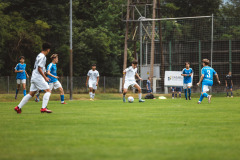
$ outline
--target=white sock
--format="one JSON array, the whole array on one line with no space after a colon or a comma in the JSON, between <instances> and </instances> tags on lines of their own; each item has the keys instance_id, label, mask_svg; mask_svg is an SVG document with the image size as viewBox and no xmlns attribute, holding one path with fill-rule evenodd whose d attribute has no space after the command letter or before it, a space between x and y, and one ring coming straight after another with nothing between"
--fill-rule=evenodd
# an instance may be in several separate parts
<instances>
[{"instance_id":1,"label":"white sock","mask_svg":"<svg viewBox=\"0 0 240 160\"><path fill-rule=\"evenodd\" d=\"M42 108L46 108L51 94L50 92L46 92L43 97Z\"/></svg>"},{"instance_id":2,"label":"white sock","mask_svg":"<svg viewBox=\"0 0 240 160\"><path fill-rule=\"evenodd\" d=\"M92 92L89 92L90 96L91 99L92 97Z\"/></svg>"},{"instance_id":3,"label":"white sock","mask_svg":"<svg viewBox=\"0 0 240 160\"><path fill-rule=\"evenodd\" d=\"M140 93L138 95L140 100L142 98L142 94Z\"/></svg>"},{"instance_id":4,"label":"white sock","mask_svg":"<svg viewBox=\"0 0 240 160\"><path fill-rule=\"evenodd\" d=\"M93 100L95 96L95 93L93 93L92 96Z\"/></svg>"},{"instance_id":5,"label":"white sock","mask_svg":"<svg viewBox=\"0 0 240 160\"><path fill-rule=\"evenodd\" d=\"M23 98L19 104L18 107L21 108L33 97L29 94L27 94L27 95L23 97Z\"/></svg>"}]
</instances>

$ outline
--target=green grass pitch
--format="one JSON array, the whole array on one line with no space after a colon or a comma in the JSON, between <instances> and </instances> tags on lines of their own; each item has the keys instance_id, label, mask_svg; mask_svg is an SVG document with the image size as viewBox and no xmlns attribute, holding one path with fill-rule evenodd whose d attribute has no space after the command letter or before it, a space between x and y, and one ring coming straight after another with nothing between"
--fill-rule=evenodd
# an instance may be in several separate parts
<instances>
[{"instance_id":1,"label":"green grass pitch","mask_svg":"<svg viewBox=\"0 0 240 160\"><path fill-rule=\"evenodd\" d=\"M86 100L76 101L67 101L68 105L62 105L57 101L50 101L48 107L54 112L51 114L40 114L41 103L29 102L23 109L22 114L18 115L12 110L19 102L0 102L0 159L3 160L68 160L72 159L85 160L155 160L161 159L174 160L235 160L240 158L240 110L239 97L233 98L229 98L213 97L211 105L207 103L207 99L200 105L197 104L198 99L194 98L190 101L185 101L184 99L148 100L144 103L139 103L135 101L134 103L122 103L121 99L117 100L99 100L92 102Z\"/></svg>"}]
</instances>

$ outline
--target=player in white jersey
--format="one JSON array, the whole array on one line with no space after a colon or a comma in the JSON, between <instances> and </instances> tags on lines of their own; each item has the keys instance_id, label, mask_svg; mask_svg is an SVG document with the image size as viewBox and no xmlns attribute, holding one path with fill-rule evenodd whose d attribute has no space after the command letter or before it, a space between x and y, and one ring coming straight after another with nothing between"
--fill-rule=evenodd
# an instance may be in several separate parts
<instances>
[{"instance_id":1,"label":"player in white jersey","mask_svg":"<svg viewBox=\"0 0 240 160\"><path fill-rule=\"evenodd\" d=\"M124 91L123 89L123 102L126 102L126 98L125 97L129 86L136 87L134 88L138 89L139 102L146 102L140 98L142 98L141 89L141 87L136 83L135 76L137 76L141 81L142 79L137 72L137 64L138 64L137 60L135 60L132 62L132 66L131 66L127 68L123 71L123 74L125 74Z\"/></svg>"},{"instance_id":2,"label":"player in white jersey","mask_svg":"<svg viewBox=\"0 0 240 160\"><path fill-rule=\"evenodd\" d=\"M51 91L47 82L49 81L49 78L44 74L45 70L46 60L46 56L50 51L51 45L48 43L44 43L42 46L42 51L40 52L36 58L35 64L34 65L34 69L32 73L31 81L31 85L29 94L26 95L19 104L19 105L14 108L14 109L17 113L21 113L21 108L35 95L38 90L43 90L46 92L43 97L42 107L40 111L41 111L41 113L47 112L45 113L52 113L52 111L47 109L47 105L51 94Z\"/></svg>"},{"instance_id":3,"label":"player in white jersey","mask_svg":"<svg viewBox=\"0 0 240 160\"><path fill-rule=\"evenodd\" d=\"M95 92L97 89L98 84L99 80L99 73L96 69L96 64L93 64L92 67L92 69L88 71L87 75L86 86L89 86L89 90L90 98L91 101L94 101L95 93Z\"/></svg>"}]
</instances>

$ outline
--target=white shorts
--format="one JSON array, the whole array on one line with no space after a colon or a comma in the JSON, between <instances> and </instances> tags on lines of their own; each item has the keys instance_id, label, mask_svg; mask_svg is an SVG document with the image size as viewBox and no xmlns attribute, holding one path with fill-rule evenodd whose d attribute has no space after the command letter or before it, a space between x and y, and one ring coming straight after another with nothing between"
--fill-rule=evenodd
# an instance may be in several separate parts
<instances>
[{"instance_id":1,"label":"white shorts","mask_svg":"<svg viewBox=\"0 0 240 160\"><path fill-rule=\"evenodd\" d=\"M183 83L183 89L187 89L188 87L192 87L192 83Z\"/></svg>"},{"instance_id":2,"label":"white shorts","mask_svg":"<svg viewBox=\"0 0 240 160\"><path fill-rule=\"evenodd\" d=\"M94 88L92 89L97 90L97 88L96 83L98 82L90 81L89 82L89 88Z\"/></svg>"},{"instance_id":3,"label":"white shorts","mask_svg":"<svg viewBox=\"0 0 240 160\"><path fill-rule=\"evenodd\" d=\"M26 79L17 79L17 84L26 84Z\"/></svg>"},{"instance_id":4,"label":"white shorts","mask_svg":"<svg viewBox=\"0 0 240 160\"><path fill-rule=\"evenodd\" d=\"M49 86L47 82L43 79L44 80L35 81L31 81L30 91L34 91L43 90L49 89Z\"/></svg>"},{"instance_id":5,"label":"white shorts","mask_svg":"<svg viewBox=\"0 0 240 160\"><path fill-rule=\"evenodd\" d=\"M202 88L202 92L205 93L209 91L209 86L207 85L203 85Z\"/></svg>"},{"instance_id":6,"label":"white shorts","mask_svg":"<svg viewBox=\"0 0 240 160\"><path fill-rule=\"evenodd\" d=\"M125 81L124 85L124 89L128 89L129 86L135 87L133 86L137 84L136 81Z\"/></svg>"},{"instance_id":7,"label":"white shorts","mask_svg":"<svg viewBox=\"0 0 240 160\"><path fill-rule=\"evenodd\" d=\"M55 89L62 88L62 86L60 82L58 80L57 82L49 83L50 90L52 90L54 88Z\"/></svg>"}]
</instances>

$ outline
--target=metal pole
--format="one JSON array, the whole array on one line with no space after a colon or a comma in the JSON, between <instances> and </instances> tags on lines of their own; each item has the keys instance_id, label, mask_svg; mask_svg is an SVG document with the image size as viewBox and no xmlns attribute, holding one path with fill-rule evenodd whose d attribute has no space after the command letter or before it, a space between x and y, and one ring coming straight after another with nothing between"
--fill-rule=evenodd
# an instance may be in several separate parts
<instances>
[{"instance_id":1,"label":"metal pole","mask_svg":"<svg viewBox=\"0 0 240 160\"><path fill-rule=\"evenodd\" d=\"M104 94L105 92L105 75L104 77Z\"/></svg>"},{"instance_id":2,"label":"metal pole","mask_svg":"<svg viewBox=\"0 0 240 160\"><path fill-rule=\"evenodd\" d=\"M148 58L147 55L148 57L147 51L148 53L148 41L146 41L146 52L145 50L146 54L145 53L146 57L145 64L147 67L147 62Z\"/></svg>"},{"instance_id":3,"label":"metal pole","mask_svg":"<svg viewBox=\"0 0 240 160\"><path fill-rule=\"evenodd\" d=\"M229 71L232 72L232 44L230 39L229 42Z\"/></svg>"},{"instance_id":4,"label":"metal pole","mask_svg":"<svg viewBox=\"0 0 240 160\"><path fill-rule=\"evenodd\" d=\"M70 100L72 100L73 88L73 62L72 47L72 0L70 0Z\"/></svg>"},{"instance_id":5,"label":"metal pole","mask_svg":"<svg viewBox=\"0 0 240 160\"><path fill-rule=\"evenodd\" d=\"M201 76L201 41L199 39L199 80Z\"/></svg>"},{"instance_id":6,"label":"metal pole","mask_svg":"<svg viewBox=\"0 0 240 160\"><path fill-rule=\"evenodd\" d=\"M172 53L171 48L171 40L169 43L169 68L170 72L172 69L171 62L172 62L171 57L171 51Z\"/></svg>"},{"instance_id":7,"label":"metal pole","mask_svg":"<svg viewBox=\"0 0 240 160\"><path fill-rule=\"evenodd\" d=\"M7 91L9 95L9 75L7 79L8 79L8 80Z\"/></svg>"},{"instance_id":8,"label":"metal pole","mask_svg":"<svg viewBox=\"0 0 240 160\"><path fill-rule=\"evenodd\" d=\"M213 64L212 65L213 61L213 28L214 20L214 16L212 13L212 24L211 37L211 68Z\"/></svg>"},{"instance_id":9,"label":"metal pole","mask_svg":"<svg viewBox=\"0 0 240 160\"><path fill-rule=\"evenodd\" d=\"M129 16L130 12L129 14L130 10L129 6L130 4L130 0L128 0L127 3L127 15L126 20L127 18L126 27L125 37L124 52L123 69L124 71L127 67L127 56L128 42L128 36L129 24L128 19L129 21ZM123 75L122 84L122 90L123 88L125 77L125 75Z\"/></svg>"},{"instance_id":10,"label":"metal pole","mask_svg":"<svg viewBox=\"0 0 240 160\"><path fill-rule=\"evenodd\" d=\"M142 76L142 51L143 51L142 47L143 43L142 34L142 27L143 29L142 24L143 26L142 21L140 21L140 29L139 27L140 31L140 76ZM142 84L140 80L140 87L142 87Z\"/></svg>"},{"instance_id":11,"label":"metal pole","mask_svg":"<svg viewBox=\"0 0 240 160\"><path fill-rule=\"evenodd\" d=\"M155 21L152 21L152 30L151 45L151 61L150 65L151 63L150 73L150 77L153 78L154 66L154 62L155 46ZM156 15L156 0L153 0L153 13L152 18L155 19ZM153 84L152 82L151 84Z\"/></svg>"}]
</instances>

